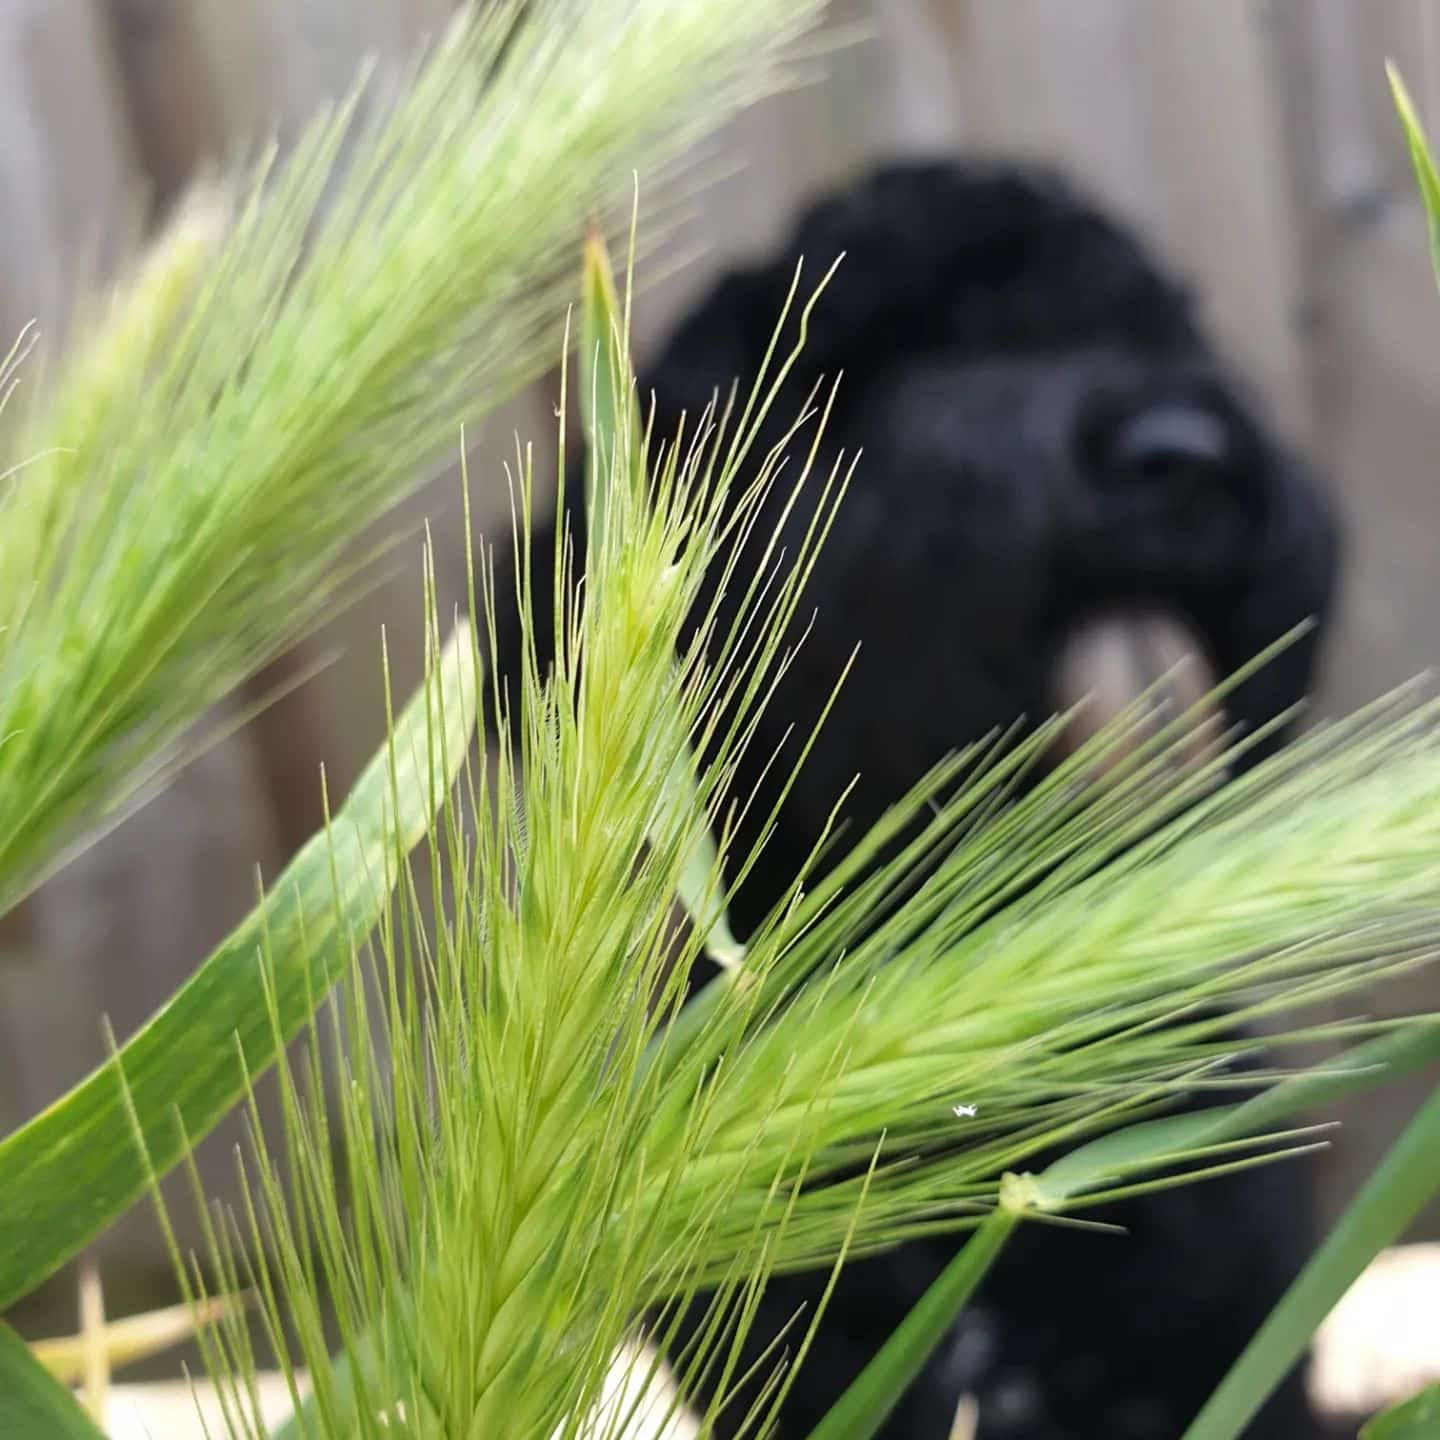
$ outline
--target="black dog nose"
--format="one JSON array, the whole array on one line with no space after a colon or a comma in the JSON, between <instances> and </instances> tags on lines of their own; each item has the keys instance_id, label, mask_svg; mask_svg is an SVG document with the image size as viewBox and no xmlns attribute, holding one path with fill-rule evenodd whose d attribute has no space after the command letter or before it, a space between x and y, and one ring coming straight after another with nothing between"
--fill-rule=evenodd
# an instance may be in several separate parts
<instances>
[{"instance_id":1,"label":"black dog nose","mask_svg":"<svg viewBox=\"0 0 1440 1440\"><path fill-rule=\"evenodd\" d=\"M1245 434L1226 412L1199 395L1157 396L1093 418L1083 448L1086 471L1067 540L1071 560L1092 583L1149 585L1181 581L1216 582L1245 565L1260 515L1263 488Z\"/></svg>"},{"instance_id":2,"label":"black dog nose","mask_svg":"<svg viewBox=\"0 0 1440 1440\"><path fill-rule=\"evenodd\" d=\"M1101 458L1100 475L1115 481L1132 480L1161 482L1182 476L1197 478L1222 473L1233 463L1235 444L1229 425L1211 409L1189 402L1169 402L1145 408L1124 418L1108 435Z\"/></svg>"}]
</instances>

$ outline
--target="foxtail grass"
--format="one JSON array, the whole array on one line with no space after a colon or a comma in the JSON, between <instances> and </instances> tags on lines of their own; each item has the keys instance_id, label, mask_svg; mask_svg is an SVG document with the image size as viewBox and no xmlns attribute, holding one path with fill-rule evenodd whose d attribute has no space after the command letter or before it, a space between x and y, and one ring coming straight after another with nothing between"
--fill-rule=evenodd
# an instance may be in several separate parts
<instances>
[{"instance_id":1,"label":"foxtail grass","mask_svg":"<svg viewBox=\"0 0 1440 1440\"><path fill-rule=\"evenodd\" d=\"M603 521L588 532L583 595L567 535L557 538L555 662L543 673L526 611L516 694L489 680L490 719L514 742L468 772L464 799L434 830L429 902L402 871L396 907L355 967L299 1069L281 1068L285 1126L273 1153L257 1128L238 1217L212 1211L209 1264L185 1267L192 1290L251 1288L283 1369L313 1386L290 1435L534 1436L627 1435L633 1412L602 1403L613 1358L638 1336L667 1345L678 1309L707 1291L711 1318L673 1358L677 1404L710 1393L707 1421L739 1382L738 1352L760 1284L778 1269L828 1266L922 1233L973 1228L1005 1204L1042 1219L1138 1187L1121 1171L1073 1196L1025 1180L1026 1165L1203 1089L1236 1085L1225 1066L1259 1049L1235 1024L1265 1019L1279 1048L1327 1034L1304 1010L1425 959L1440 929L1440 766L1434 708L1402 694L1219 787L1226 753L1176 785L1172 747L1190 743L1187 717L1136 745L1133 714L1042 775L1039 766L1062 721L978 747L940 768L813 887L804 878L697 1002L680 1005L686 973L711 942L730 876L765 857L731 855L722 797L779 672L813 558L843 497L847 461L817 470L823 394L770 455L749 453L790 357L774 353L751 393L696 418L689 436L636 435L640 411L625 364L586 373L617 387L604 407ZM229 1398L232 1435L259 1435L250 1334L233 1322L207 1334L207 1363ZM815 518L800 551L741 574L734 565L764 498L779 486ZM1238 1160L1232 1143L1149 1157L1171 1180L1272 1158L1307 1138L1274 1131ZM810 1314L769 1355L750 1430L762 1434L805 1347ZM534 479L524 450L512 469L523 558ZM722 622L701 581L718 570L741 595L736 620ZM474 613L493 609L493 570L472 554ZM324 1039L339 1057L338 1108L326 1110ZM695 888L693 859L706 832L716 837L712 873ZM698 756L689 805L675 803L674 768ZM686 928L674 924L679 894L709 898ZM786 446L805 457L794 475L780 466ZM625 356L623 323L608 342Z\"/></svg>"},{"instance_id":2,"label":"foxtail grass","mask_svg":"<svg viewBox=\"0 0 1440 1440\"><path fill-rule=\"evenodd\" d=\"M17 367L26 341L0 369L0 397L19 381L0 467L0 905L14 903L90 827L113 818L173 761L176 745L206 708L335 608L357 580L346 544L418 483L447 451L462 419L474 419L554 360L586 216L608 217L634 169L661 175L719 121L789 78L790 44L817 19L822 0L538 0L466 5L391 104L365 87L314 126L283 162L267 153L252 175L192 197L109 307L89 307L90 322L65 356Z\"/></svg>"}]
</instances>

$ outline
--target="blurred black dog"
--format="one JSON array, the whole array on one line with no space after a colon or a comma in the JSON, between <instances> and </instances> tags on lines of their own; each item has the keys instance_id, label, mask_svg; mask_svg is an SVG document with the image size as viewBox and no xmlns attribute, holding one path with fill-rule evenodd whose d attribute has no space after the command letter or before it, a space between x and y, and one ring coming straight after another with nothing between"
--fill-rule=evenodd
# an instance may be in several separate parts
<instances>
[{"instance_id":1,"label":"blurred black dog","mask_svg":"<svg viewBox=\"0 0 1440 1440\"><path fill-rule=\"evenodd\" d=\"M812 208L773 262L729 275L691 312L641 381L657 402L657 437L757 371L802 253L813 278L844 252L758 454L779 438L818 378L844 375L826 447L865 452L809 590L819 616L737 776L737 794L778 783L760 772L789 726L812 719L858 641L858 661L732 913L742 933L767 913L806 858L843 788L859 773L845 812L856 835L947 754L1023 716L1044 718L1093 683L1102 693L1167 667L1163 636L1194 651L1212 677L1230 673L1310 616L1323 620L1331 605L1337 554L1335 526L1313 477L1259 422L1199 331L1187 296L1155 267L1135 240L1046 174L940 163L893 166ZM1028 1227L890 1422L886 1436L945 1440L963 1394L977 1398L981 1440L1175 1440L1288 1282L1308 1247L1308 1181L1303 1168L1288 1163L1110 1208L1127 1237ZM954 1241L922 1242L848 1268L780 1418L783 1437L803 1437L954 1254ZM1226 719L1254 729L1293 706L1310 688L1319 634L1315 629L1229 695ZM1315 1431L1296 1375L1248 1433L1257 1440L1303 1440ZM822 1283L802 1275L770 1284L754 1336L755 1354ZM550 581L540 576L534 596L543 611ZM1278 732L1243 763L1284 740Z\"/></svg>"}]
</instances>

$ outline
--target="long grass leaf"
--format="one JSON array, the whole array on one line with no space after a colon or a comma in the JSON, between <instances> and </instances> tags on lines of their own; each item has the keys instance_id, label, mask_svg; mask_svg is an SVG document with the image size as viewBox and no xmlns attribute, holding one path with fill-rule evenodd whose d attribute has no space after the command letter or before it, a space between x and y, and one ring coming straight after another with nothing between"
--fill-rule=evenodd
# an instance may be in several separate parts
<instances>
[{"instance_id":1,"label":"long grass leaf","mask_svg":"<svg viewBox=\"0 0 1440 1440\"><path fill-rule=\"evenodd\" d=\"M387 858L397 847L407 851L428 833L434 811L463 759L475 722L475 676L469 628L461 625L446 647L433 681L402 715L385 750L368 766L328 831L309 842L278 880L272 892L158 1013L118 1053L154 1168L162 1174L214 1125L246 1092L246 1075L263 1071L275 1058L277 1037L267 1016L260 953L269 944L281 1036L293 1035L350 962L353 947L372 929L389 897L383 879L394 872ZM144 1193L148 1174L129 1122L115 1061L102 1066L46 1110L0 1142L0 1308L20 1297L55 1270ZM439 773L429 734L443 730L448 743L449 772Z\"/></svg>"},{"instance_id":2,"label":"long grass leaf","mask_svg":"<svg viewBox=\"0 0 1440 1440\"><path fill-rule=\"evenodd\" d=\"M53 1377L9 1326L0 1320L0 1434L8 1440L104 1440L103 1433L71 1393Z\"/></svg>"},{"instance_id":3,"label":"long grass leaf","mask_svg":"<svg viewBox=\"0 0 1440 1440\"><path fill-rule=\"evenodd\" d=\"M1440 281L1440 173L1436 167L1427 137L1412 98L1396 66L1387 62L1387 73L1395 106L1401 123L1423 206L1427 217L1432 263L1436 276Z\"/></svg>"},{"instance_id":4,"label":"long grass leaf","mask_svg":"<svg viewBox=\"0 0 1440 1440\"><path fill-rule=\"evenodd\" d=\"M876 1434L938 1345L952 1329L956 1319L1002 1251L1023 1214L1024 1205L1001 1203L968 1238L961 1249L810 1435L808 1440L867 1440Z\"/></svg>"},{"instance_id":5,"label":"long grass leaf","mask_svg":"<svg viewBox=\"0 0 1440 1440\"><path fill-rule=\"evenodd\" d=\"M1289 1371L1298 1363L1323 1320L1380 1251L1398 1240L1440 1187L1440 1091L1438 1087L1421 1107L1252 1340L1188 1429L1181 1440L1235 1440Z\"/></svg>"},{"instance_id":6,"label":"long grass leaf","mask_svg":"<svg viewBox=\"0 0 1440 1440\"><path fill-rule=\"evenodd\" d=\"M1440 1385L1432 1385L1406 1401L1390 1408L1367 1423L1359 1433L1358 1440L1431 1440L1440 1435Z\"/></svg>"},{"instance_id":7,"label":"long grass leaf","mask_svg":"<svg viewBox=\"0 0 1440 1440\"><path fill-rule=\"evenodd\" d=\"M1162 1169L1180 1155L1192 1156L1214 1145L1260 1136L1294 1115L1337 1102L1440 1061L1440 1020L1424 1017L1403 1022L1395 1031L1320 1062L1267 1088L1245 1102L1146 1121L1108 1134L1056 1160L1035 1178L1038 1204L1053 1208L1140 1171Z\"/></svg>"}]
</instances>

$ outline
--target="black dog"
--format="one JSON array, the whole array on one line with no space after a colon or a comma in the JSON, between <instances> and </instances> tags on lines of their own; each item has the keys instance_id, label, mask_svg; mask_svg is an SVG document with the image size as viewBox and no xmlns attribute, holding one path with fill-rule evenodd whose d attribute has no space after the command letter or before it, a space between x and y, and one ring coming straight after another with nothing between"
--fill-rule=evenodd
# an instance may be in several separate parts
<instances>
[{"instance_id":1,"label":"black dog","mask_svg":"<svg viewBox=\"0 0 1440 1440\"><path fill-rule=\"evenodd\" d=\"M1126 234L1046 175L946 164L891 167L811 209L774 262L726 276L684 322L641 382L657 403L656 436L671 435L682 411L697 417L718 390L754 378L802 253L815 277L842 251L846 257L815 311L807 345L773 412L771 444L821 376L844 374L826 445L865 453L811 585L818 617L735 782L739 795L777 783L760 772L788 726L813 716L858 641L859 657L756 870L735 898L731 913L742 932L760 921L807 858L839 794L858 772L845 814L856 835L947 754L1023 716L1045 717L1070 698L1096 635L1124 645L1162 621L1222 676L1331 604L1337 549L1331 514L1313 479L1258 421L1199 332L1187 298ZM1021 1234L952 1338L905 1398L886 1435L945 1440L962 1394L976 1396L982 1440L1175 1440L1293 1276L1308 1243L1308 1183L1302 1168L1286 1164L1114 1207L1103 1216L1126 1227L1127 1238L1030 1228ZM954 1241L918 1243L847 1269L781 1417L784 1437L804 1436L954 1254ZM1313 630L1230 694L1226 719L1254 730L1294 705L1309 689L1319 633ZM1315 1430L1295 1376L1248 1433L1271 1440L1303 1440ZM771 1283L752 1342L756 1352L821 1286L808 1275ZM543 611L550 583L541 577L534 596ZM1242 763L1284 740L1277 732Z\"/></svg>"}]
</instances>

